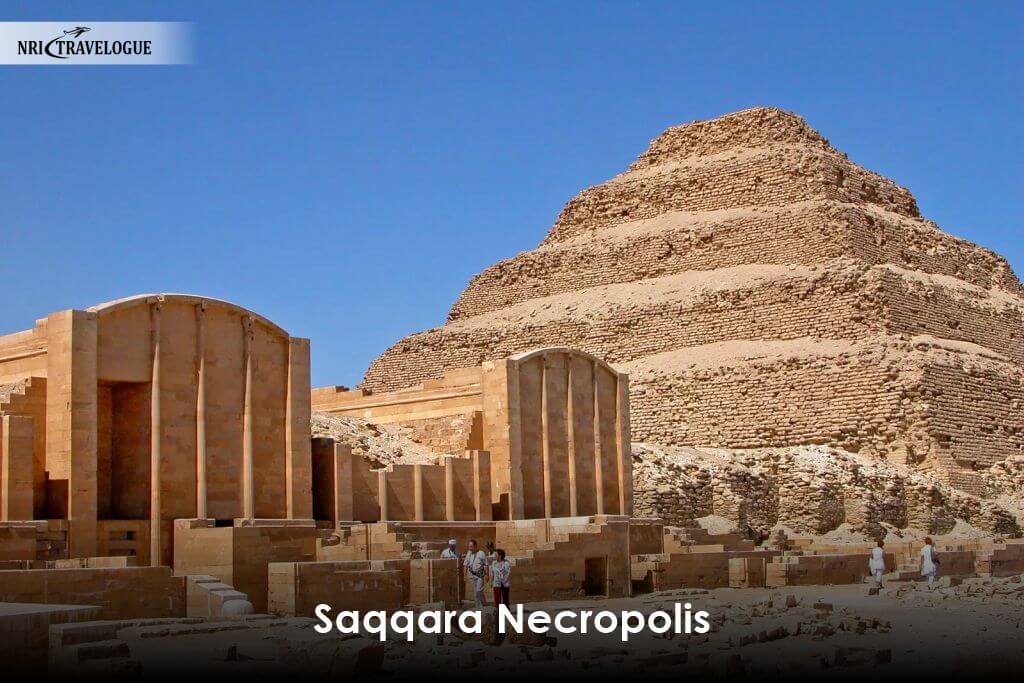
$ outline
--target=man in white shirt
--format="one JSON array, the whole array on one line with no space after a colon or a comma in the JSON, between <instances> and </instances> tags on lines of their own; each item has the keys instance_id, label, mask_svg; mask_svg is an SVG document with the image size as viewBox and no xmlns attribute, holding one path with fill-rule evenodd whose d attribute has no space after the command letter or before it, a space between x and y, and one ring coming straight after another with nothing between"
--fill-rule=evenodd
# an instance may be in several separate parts
<instances>
[{"instance_id":1,"label":"man in white shirt","mask_svg":"<svg viewBox=\"0 0 1024 683\"><path fill-rule=\"evenodd\" d=\"M466 555L463 564L465 577L472 588L474 593L475 606L480 609L484 604L484 590L487 562L485 553L478 549L477 540L473 539L469 541L469 551Z\"/></svg>"}]
</instances>

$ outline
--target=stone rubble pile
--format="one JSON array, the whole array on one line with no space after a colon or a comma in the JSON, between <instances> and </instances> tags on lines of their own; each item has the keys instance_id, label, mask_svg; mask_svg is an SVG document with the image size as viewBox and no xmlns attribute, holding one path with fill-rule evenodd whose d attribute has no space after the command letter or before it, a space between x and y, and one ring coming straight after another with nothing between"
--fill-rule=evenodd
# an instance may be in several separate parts
<instances>
[{"instance_id":1,"label":"stone rubble pile","mask_svg":"<svg viewBox=\"0 0 1024 683\"><path fill-rule=\"evenodd\" d=\"M1024 516L1024 456L1005 460L992 466L984 474L988 494L1001 503L1016 512L1019 522Z\"/></svg>"},{"instance_id":2,"label":"stone rubble pile","mask_svg":"<svg viewBox=\"0 0 1024 683\"><path fill-rule=\"evenodd\" d=\"M693 526L698 519L711 515L727 518L738 528L755 537L765 537L779 527L797 534L823 535L843 527L867 538L884 537L889 529L917 529L926 533L944 534L963 524L993 535L1020 536L1020 529L1012 512L997 503L960 492L925 474L911 473L882 461L824 446L765 449L699 449L687 447L667 447L638 443L633 448L635 515L663 518L673 526Z\"/></svg>"},{"instance_id":3,"label":"stone rubble pile","mask_svg":"<svg viewBox=\"0 0 1024 683\"><path fill-rule=\"evenodd\" d=\"M442 455L411 439L404 433L351 416L322 412L313 412L311 419L312 437L326 437L351 447L354 454L364 456L370 461L373 468L380 468L394 464L435 464Z\"/></svg>"}]
</instances>

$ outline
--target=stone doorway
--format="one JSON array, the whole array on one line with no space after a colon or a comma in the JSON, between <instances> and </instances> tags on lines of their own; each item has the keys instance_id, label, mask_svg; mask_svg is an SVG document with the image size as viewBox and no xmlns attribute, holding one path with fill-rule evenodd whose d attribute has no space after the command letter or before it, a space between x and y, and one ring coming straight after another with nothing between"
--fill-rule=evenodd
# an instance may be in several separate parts
<instances>
[{"instance_id":1,"label":"stone doorway","mask_svg":"<svg viewBox=\"0 0 1024 683\"><path fill-rule=\"evenodd\" d=\"M585 596L599 596L606 597L608 593L607 588L607 557L585 558L585 569L583 585Z\"/></svg>"}]
</instances>

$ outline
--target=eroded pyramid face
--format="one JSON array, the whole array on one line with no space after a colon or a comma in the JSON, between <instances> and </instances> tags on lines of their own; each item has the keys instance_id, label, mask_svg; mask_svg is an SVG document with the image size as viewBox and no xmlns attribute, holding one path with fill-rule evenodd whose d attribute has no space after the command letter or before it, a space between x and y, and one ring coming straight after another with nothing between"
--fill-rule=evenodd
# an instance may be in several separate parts
<instances>
[{"instance_id":1,"label":"eroded pyramid face","mask_svg":"<svg viewBox=\"0 0 1024 683\"><path fill-rule=\"evenodd\" d=\"M978 471L1024 450L1022 288L1003 257L947 234L920 216L911 192L851 162L797 116L775 109L757 108L666 130L623 174L580 193L566 205L541 245L477 274L453 306L446 326L406 337L372 363L363 385L379 391L407 387L444 372L542 346L573 346L603 357L631 375L633 441L742 448L828 444L935 472L951 484L979 493Z\"/></svg>"}]
</instances>

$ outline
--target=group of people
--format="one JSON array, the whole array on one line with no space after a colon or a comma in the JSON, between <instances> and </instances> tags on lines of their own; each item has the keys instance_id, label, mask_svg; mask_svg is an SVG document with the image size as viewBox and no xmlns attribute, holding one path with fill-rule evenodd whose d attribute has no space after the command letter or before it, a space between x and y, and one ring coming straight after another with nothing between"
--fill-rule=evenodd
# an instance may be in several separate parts
<instances>
[{"instance_id":1,"label":"group of people","mask_svg":"<svg viewBox=\"0 0 1024 683\"><path fill-rule=\"evenodd\" d=\"M473 590L475 607L484 607L485 601L484 592L486 584L491 583L495 608L501 604L510 606L510 588L511 562L507 559L505 550L495 548L493 543L487 542L487 551L480 550L475 539L470 539L468 551L462 560L462 574ZM450 539L448 547L440 554L443 559L460 559L456 539Z\"/></svg>"},{"instance_id":2,"label":"group of people","mask_svg":"<svg viewBox=\"0 0 1024 683\"><path fill-rule=\"evenodd\" d=\"M921 576L927 579L928 588L933 587L938 571L940 560L931 537L925 537L924 546L921 550L918 557ZM884 541L880 539L872 550L871 557L869 561L869 569L878 586L882 587L882 577L885 572L884 549Z\"/></svg>"}]
</instances>

